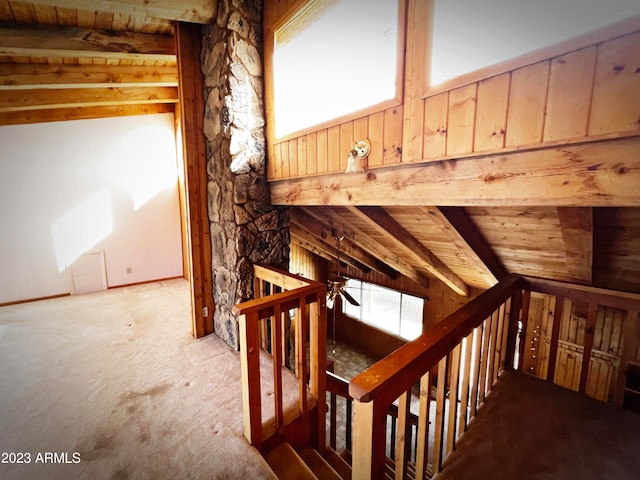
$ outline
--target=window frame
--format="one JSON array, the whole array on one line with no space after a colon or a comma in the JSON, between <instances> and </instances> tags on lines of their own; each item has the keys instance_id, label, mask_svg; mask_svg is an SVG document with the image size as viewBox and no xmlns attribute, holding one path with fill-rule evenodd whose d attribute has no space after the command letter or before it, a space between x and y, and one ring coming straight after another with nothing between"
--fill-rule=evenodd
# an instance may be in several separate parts
<instances>
[{"instance_id":1,"label":"window frame","mask_svg":"<svg viewBox=\"0 0 640 480\"><path fill-rule=\"evenodd\" d=\"M271 25L264 24L264 33L265 56L264 61L265 87L265 108L267 120L267 137L271 143L279 143L342 124L347 122L402 105L404 97L405 62L407 20L407 6L408 0L396 0L398 5L398 24L397 29L398 33L396 59L395 92L394 97L355 111L340 115L322 122L276 137L275 132L275 112L274 97L275 93L273 57L275 50L275 32L281 28L294 17L313 0L304 0L297 3Z\"/></svg>"},{"instance_id":2,"label":"window frame","mask_svg":"<svg viewBox=\"0 0 640 480\"><path fill-rule=\"evenodd\" d=\"M385 285L381 285L356 278L348 278L349 281L359 282L360 297L353 296L360 303L360 307L354 307L360 309L360 317L355 317L347 312L347 305L346 301L342 301L342 314L369 327L374 328L384 333L401 339L406 342L413 340L402 336L402 330L403 299L406 297L411 297L422 300L421 328L421 332L418 336L424 331L424 307L426 299L424 297L394 289ZM391 292L399 295L399 308L397 314L397 332L382 327L374 323L365 320L361 318L364 307L362 290L367 284L378 288L385 289Z\"/></svg>"}]
</instances>

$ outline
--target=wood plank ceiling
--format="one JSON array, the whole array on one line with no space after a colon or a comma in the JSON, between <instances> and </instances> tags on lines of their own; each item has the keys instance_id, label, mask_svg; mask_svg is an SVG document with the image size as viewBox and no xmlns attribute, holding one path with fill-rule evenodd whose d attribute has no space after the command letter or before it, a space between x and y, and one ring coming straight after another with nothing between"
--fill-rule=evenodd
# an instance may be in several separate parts
<instances>
[{"instance_id":1,"label":"wood plank ceiling","mask_svg":"<svg viewBox=\"0 0 640 480\"><path fill-rule=\"evenodd\" d=\"M39 0L37 4L8 0L0 0L0 125L20 124L119 115L128 115L161 112L173 112L178 99L178 80L174 26L176 20L204 23L215 17L216 0L173 2L162 0L129 0L125 2L107 0L97 3L90 0Z\"/></svg>"},{"instance_id":2,"label":"wood plank ceiling","mask_svg":"<svg viewBox=\"0 0 640 480\"><path fill-rule=\"evenodd\" d=\"M631 291L640 291L640 208L610 208L531 206L455 207L407 206L365 207L317 206L293 207L291 217L292 241L334 262L337 248L334 236L344 236L342 260L364 272L374 270L390 278L401 276L422 284L428 284L430 278L436 278L461 295L468 295L470 288L486 289L510 272ZM174 32L175 20L206 24L216 16L216 0L190 0L179 2L156 0L100 1L100 10L89 0L41 0L37 3L0 0L0 125L6 125L173 111L178 99L178 78Z\"/></svg>"}]
</instances>

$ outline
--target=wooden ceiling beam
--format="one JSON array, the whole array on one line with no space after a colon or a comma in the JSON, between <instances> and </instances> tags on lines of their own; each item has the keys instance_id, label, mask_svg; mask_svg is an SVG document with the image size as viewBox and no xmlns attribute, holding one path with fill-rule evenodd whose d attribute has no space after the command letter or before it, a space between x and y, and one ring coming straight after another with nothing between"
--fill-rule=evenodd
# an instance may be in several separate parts
<instances>
[{"instance_id":1,"label":"wooden ceiling beam","mask_svg":"<svg viewBox=\"0 0 640 480\"><path fill-rule=\"evenodd\" d=\"M53 88L66 88L89 87L93 88L126 87L148 87L153 86L176 87L178 83L178 74L176 66L166 66L162 67L152 66L96 65L75 65L25 64L3 64L0 70L0 90L19 90Z\"/></svg>"},{"instance_id":2,"label":"wooden ceiling beam","mask_svg":"<svg viewBox=\"0 0 640 480\"><path fill-rule=\"evenodd\" d=\"M640 202L640 135L627 138L611 139L559 146L549 146L523 151L502 152L493 154L477 154L467 157L371 169L361 174L341 174L311 176L295 179L270 182L271 197L273 205L395 205L498 206L638 206Z\"/></svg>"},{"instance_id":3,"label":"wooden ceiling beam","mask_svg":"<svg viewBox=\"0 0 640 480\"><path fill-rule=\"evenodd\" d=\"M576 283L580 283L591 285L593 272L593 210L589 207L563 207L557 209L560 224L566 253L567 269L570 275L574 278Z\"/></svg>"},{"instance_id":4,"label":"wooden ceiling beam","mask_svg":"<svg viewBox=\"0 0 640 480\"><path fill-rule=\"evenodd\" d=\"M455 245L464 255L466 261L472 262L492 286L501 279L507 276L508 272L496 254L477 228L465 213L463 207L426 207L422 209L451 234L451 238Z\"/></svg>"},{"instance_id":5,"label":"wooden ceiling beam","mask_svg":"<svg viewBox=\"0 0 640 480\"><path fill-rule=\"evenodd\" d=\"M291 231L291 238L292 242L298 245L308 251L332 263L337 263L337 257L328 253L324 249L320 248L315 244L303 239L297 235L296 235L295 231Z\"/></svg>"},{"instance_id":6,"label":"wooden ceiling beam","mask_svg":"<svg viewBox=\"0 0 640 480\"><path fill-rule=\"evenodd\" d=\"M337 252L338 245L337 241L332 234L331 228L309 219L310 218L298 211L292 209L290 217L291 222L299 228L307 232L314 237L330 246ZM353 260L359 264L359 269L368 273L375 267L375 258L362 249L345 238L341 243L341 253L348 258Z\"/></svg>"},{"instance_id":7,"label":"wooden ceiling beam","mask_svg":"<svg viewBox=\"0 0 640 480\"><path fill-rule=\"evenodd\" d=\"M115 105L123 105L163 103L178 103L178 90L174 87L159 87L155 88L143 87L135 88L85 88L63 89L55 91L48 89L30 90L26 96L23 91L0 91L0 113L55 108L82 107L89 107Z\"/></svg>"},{"instance_id":8,"label":"wooden ceiling beam","mask_svg":"<svg viewBox=\"0 0 640 480\"><path fill-rule=\"evenodd\" d=\"M25 24L0 24L0 55L35 57L47 57L52 56L78 58L108 58L157 61L162 63L176 61L176 47L175 38L170 35L158 35L120 31L112 31L69 27L33 26Z\"/></svg>"},{"instance_id":9,"label":"wooden ceiling beam","mask_svg":"<svg viewBox=\"0 0 640 480\"><path fill-rule=\"evenodd\" d=\"M175 104L161 103L163 104L121 105L90 107L79 107L57 108L38 110L29 110L17 112L10 112L0 113L0 126L42 123L75 120L127 116L152 114L167 113L174 113L175 108Z\"/></svg>"},{"instance_id":10,"label":"wooden ceiling beam","mask_svg":"<svg viewBox=\"0 0 640 480\"><path fill-rule=\"evenodd\" d=\"M303 208L297 207L319 221L326 221L341 234L355 242L379 260L402 275L423 286L428 287L430 283L430 279L396 254L377 242L364 232L351 223L347 222L336 209L329 207L313 207Z\"/></svg>"},{"instance_id":11,"label":"wooden ceiling beam","mask_svg":"<svg viewBox=\"0 0 640 480\"><path fill-rule=\"evenodd\" d=\"M149 17L162 20L182 21L192 23L207 24L216 18L218 1L214 0L103 0L99 2L93 0L38 0L36 4L72 9L107 12L108 13L129 15L139 17Z\"/></svg>"},{"instance_id":12,"label":"wooden ceiling beam","mask_svg":"<svg viewBox=\"0 0 640 480\"><path fill-rule=\"evenodd\" d=\"M293 222L291 224L291 234L296 236L300 239L316 246L316 248L322 251L327 255L335 256L337 253L337 245L333 246L324 239L318 237L303 227ZM343 252L342 251L340 258L341 261L366 273L372 270L358 260Z\"/></svg>"},{"instance_id":13,"label":"wooden ceiling beam","mask_svg":"<svg viewBox=\"0 0 640 480\"><path fill-rule=\"evenodd\" d=\"M460 295L469 297L470 287L463 281L446 265L383 209L379 207L348 207L351 212L368 223L387 238L393 241L396 246L416 260L420 265Z\"/></svg>"}]
</instances>

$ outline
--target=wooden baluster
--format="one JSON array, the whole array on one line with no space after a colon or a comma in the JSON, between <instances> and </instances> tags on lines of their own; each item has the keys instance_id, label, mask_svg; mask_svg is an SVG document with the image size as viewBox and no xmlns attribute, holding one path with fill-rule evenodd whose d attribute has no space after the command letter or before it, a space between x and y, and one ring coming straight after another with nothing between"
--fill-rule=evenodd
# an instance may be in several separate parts
<instances>
[{"instance_id":1,"label":"wooden baluster","mask_svg":"<svg viewBox=\"0 0 640 480\"><path fill-rule=\"evenodd\" d=\"M409 421L411 398L411 390L409 390L399 397L398 412L398 422L397 443L395 451L395 479L400 480L404 479L407 472L407 465L410 460L411 442L410 444L411 432L411 426Z\"/></svg>"},{"instance_id":2,"label":"wooden baluster","mask_svg":"<svg viewBox=\"0 0 640 480\"><path fill-rule=\"evenodd\" d=\"M274 305L274 314L272 318L272 330L271 330L274 383L274 396L276 425L276 429L279 433L284 424L283 403L282 380L283 351L282 348L282 334L283 330L282 326L283 320L283 316L279 305Z\"/></svg>"},{"instance_id":3,"label":"wooden baluster","mask_svg":"<svg viewBox=\"0 0 640 480\"><path fill-rule=\"evenodd\" d=\"M504 318L502 332L502 343L500 357L500 372L501 372L507 369L506 359L507 355L508 332L510 321L511 303L511 299L507 299L507 300L504 304Z\"/></svg>"},{"instance_id":4,"label":"wooden baluster","mask_svg":"<svg viewBox=\"0 0 640 480\"><path fill-rule=\"evenodd\" d=\"M253 312L247 315L240 315L239 320L239 325L241 352L242 391L243 399L244 433L250 444L260 450L262 446L262 426L260 380L260 366L259 362L260 350L258 326L258 312Z\"/></svg>"},{"instance_id":5,"label":"wooden baluster","mask_svg":"<svg viewBox=\"0 0 640 480\"><path fill-rule=\"evenodd\" d=\"M390 443L388 451L389 451L388 455L391 460L394 461L396 460L396 451L397 429L397 417L393 415L387 415L387 422L391 421L390 422Z\"/></svg>"},{"instance_id":6,"label":"wooden baluster","mask_svg":"<svg viewBox=\"0 0 640 480\"><path fill-rule=\"evenodd\" d=\"M560 296L556 296L551 340L548 364L546 379L553 382L556 364L560 329L564 303L564 297Z\"/></svg>"},{"instance_id":7,"label":"wooden baluster","mask_svg":"<svg viewBox=\"0 0 640 480\"><path fill-rule=\"evenodd\" d=\"M481 355L478 391L478 406L480 406L485 400L487 377L489 348L489 344L491 333L491 317L487 317L484 322Z\"/></svg>"},{"instance_id":8,"label":"wooden baluster","mask_svg":"<svg viewBox=\"0 0 640 480\"><path fill-rule=\"evenodd\" d=\"M300 402L300 411L304 417L307 413L307 396L308 392L307 381L308 373L307 362L307 343L308 315L308 311L307 307L304 303L304 299L301 299L301 306L297 309L295 325L296 347L297 368Z\"/></svg>"},{"instance_id":9,"label":"wooden baluster","mask_svg":"<svg viewBox=\"0 0 640 480\"><path fill-rule=\"evenodd\" d=\"M458 431L460 434L466 431L467 427L467 423L468 407L470 402L469 393L469 386L471 370L471 360L473 336L473 332L463 339L462 344L462 352L464 356L464 361L462 367L462 378L460 394L460 409L459 416Z\"/></svg>"},{"instance_id":10,"label":"wooden baluster","mask_svg":"<svg viewBox=\"0 0 640 480\"><path fill-rule=\"evenodd\" d=\"M449 355L450 359L449 386L448 414L447 435L445 458L455 449L457 435L458 394L460 366L461 344L458 344Z\"/></svg>"},{"instance_id":11,"label":"wooden baluster","mask_svg":"<svg viewBox=\"0 0 640 480\"><path fill-rule=\"evenodd\" d=\"M333 450L337 450L337 395L334 393L330 393L330 410L329 414L330 418L330 429L329 438L330 446Z\"/></svg>"},{"instance_id":12,"label":"wooden baluster","mask_svg":"<svg viewBox=\"0 0 640 480\"><path fill-rule=\"evenodd\" d=\"M494 377L495 363L497 340L497 335L499 319L499 308L491 314L491 334L489 348L488 353L489 357L488 359L487 382L487 389L486 393L490 393L493 388Z\"/></svg>"},{"instance_id":13,"label":"wooden baluster","mask_svg":"<svg viewBox=\"0 0 640 480\"><path fill-rule=\"evenodd\" d=\"M516 345L518 333L518 323L520 315L520 311L522 298L522 290L517 290L512 297L510 308L507 344L505 358L506 356L506 368L514 368L517 370L521 370L522 366L522 359L518 357L518 361L516 365ZM521 342L525 340L522 338Z\"/></svg>"},{"instance_id":14,"label":"wooden baluster","mask_svg":"<svg viewBox=\"0 0 640 480\"><path fill-rule=\"evenodd\" d=\"M431 377L428 371L420 380L420 391L418 424L417 433L416 462L416 475L415 480L426 480L427 476L428 456L429 430L429 410L431 399Z\"/></svg>"},{"instance_id":15,"label":"wooden baluster","mask_svg":"<svg viewBox=\"0 0 640 480\"><path fill-rule=\"evenodd\" d=\"M498 310L498 322L496 334L496 350L494 353L495 360L494 361L494 368L492 374L492 378L494 384L497 381L499 374L503 367L502 366L501 361L503 349L504 326L505 320L505 304L502 304Z\"/></svg>"},{"instance_id":16,"label":"wooden baluster","mask_svg":"<svg viewBox=\"0 0 640 480\"><path fill-rule=\"evenodd\" d=\"M478 397L480 377L480 369L482 354L481 356L483 332L484 325L482 324L474 329L473 334L474 349L473 367L474 365L470 398L469 402L470 404L469 421L475 417L479 403L479 397Z\"/></svg>"},{"instance_id":17,"label":"wooden baluster","mask_svg":"<svg viewBox=\"0 0 640 480\"><path fill-rule=\"evenodd\" d=\"M440 361L438 365L437 394L436 392L436 413L434 425L434 447L432 464L434 474L440 471L442 463L442 455L444 436L444 419L445 399L447 375L447 357L445 356Z\"/></svg>"},{"instance_id":18,"label":"wooden baluster","mask_svg":"<svg viewBox=\"0 0 640 480\"><path fill-rule=\"evenodd\" d=\"M310 371L309 389L312 396L317 400L318 418L318 423L317 427L318 435L316 446L322 454L326 445L326 343L327 336L326 329L326 316L325 291L320 291L315 297L314 301L309 304L309 317Z\"/></svg>"},{"instance_id":19,"label":"wooden baluster","mask_svg":"<svg viewBox=\"0 0 640 480\"><path fill-rule=\"evenodd\" d=\"M594 338L594 332L598 308L598 305L593 303L589 303L586 321L584 337L584 344L582 365L580 374L579 391L581 393L585 393L588 377Z\"/></svg>"},{"instance_id":20,"label":"wooden baluster","mask_svg":"<svg viewBox=\"0 0 640 480\"><path fill-rule=\"evenodd\" d=\"M352 451L352 435L353 427L352 423L353 411L352 412L353 404L353 400L350 398L346 398L346 422L345 443L345 447L348 451Z\"/></svg>"}]
</instances>

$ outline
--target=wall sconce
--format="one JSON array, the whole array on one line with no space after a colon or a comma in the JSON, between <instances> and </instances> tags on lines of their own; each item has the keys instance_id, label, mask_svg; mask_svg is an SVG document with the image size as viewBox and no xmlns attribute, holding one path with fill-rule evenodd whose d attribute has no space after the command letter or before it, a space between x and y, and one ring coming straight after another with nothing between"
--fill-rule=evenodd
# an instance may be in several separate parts
<instances>
[{"instance_id":1,"label":"wall sconce","mask_svg":"<svg viewBox=\"0 0 640 480\"><path fill-rule=\"evenodd\" d=\"M371 145L369 139L363 139L357 142L353 142L352 148L348 154L348 161L347 168L345 173L353 173L362 172L365 170L362 166L362 160L368 157L371 149Z\"/></svg>"}]
</instances>

